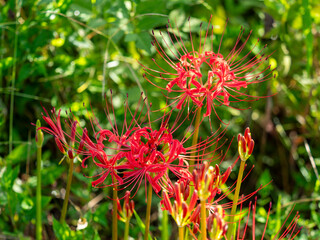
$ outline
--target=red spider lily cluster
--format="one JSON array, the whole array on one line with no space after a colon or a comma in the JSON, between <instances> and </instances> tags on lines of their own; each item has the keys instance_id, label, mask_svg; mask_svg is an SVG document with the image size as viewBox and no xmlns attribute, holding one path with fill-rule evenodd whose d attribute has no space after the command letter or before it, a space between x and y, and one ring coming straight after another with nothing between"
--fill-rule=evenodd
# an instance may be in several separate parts
<instances>
[{"instance_id":1,"label":"red spider lily cluster","mask_svg":"<svg viewBox=\"0 0 320 240\"><path fill-rule=\"evenodd\" d=\"M115 121L111 119L111 115L107 104L106 112L107 118L112 127L109 129L102 128L95 117L90 121L97 126L99 130L95 132L94 139L90 138L86 128L81 129L82 134L76 133L77 120L68 120L72 123L66 126L72 130L69 136L62 128L60 117L60 111L56 115L54 110L52 119L47 115L42 117L50 126L41 128L55 137L56 144L62 153L72 159L76 156L82 155L82 167L87 167L87 162L90 158L94 164L102 171L94 177L97 180L92 181L92 186L97 187L111 187L117 184L121 189L129 186L138 189L142 181L151 183L153 188L156 193L173 185L171 178L188 180L192 178L192 174L188 171L190 163L197 159L203 161L207 159L212 159L219 156L214 154L218 147L214 151L206 152L206 149L218 142L226 131L217 132L204 141L200 141L196 146L183 147L190 137L185 136L179 140L174 138L173 134L179 126L177 126L178 117L171 128L168 124L171 115L166 113L163 117L159 128L154 129L149 119L149 108L143 116L140 111L146 106L141 96L140 102L142 107L138 106L134 114L130 111L126 102L125 109L126 114L132 115L125 118L120 132ZM111 184L104 183L109 176L113 179ZM190 155L195 152L204 152L194 157ZM77 150L74 146L75 142L79 146ZM131 122L126 119L131 117ZM70 141L66 141L69 137ZM169 175L173 172L173 176Z\"/></svg>"},{"instance_id":2,"label":"red spider lily cluster","mask_svg":"<svg viewBox=\"0 0 320 240\"><path fill-rule=\"evenodd\" d=\"M251 50L244 54L242 53L250 37L251 31L243 43L240 42L244 33L244 29L241 30L233 48L227 55L223 56L220 52L223 36L221 37L220 44L218 49L214 49L210 43L209 36L211 36L211 43L213 40L213 26L208 24L203 42L200 36L199 46L195 46L191 40L191 49L187 48L180 34L178 29L174 29L169 21L167 28L167 35L169 40L168 41L160 31L160 33L163 44L167 49L164 48L153 32L154 40L152 44L164 62L169 66L171 70L164 69L154 58L153 60L158 69L153 69L141 64L145 71L144 77L148 81L159 88L168 92L176 92L178 95L172 104L178 109L191 100L194 105L199 108L205 107L206 111L203 117L210 116L216 105L224 105L229 106L231 102L247 101L251 98L261 98L258 96L252 96L240 91L241 88L245 88L249 85L262 82L272 78L272 71L267 71L271 67L262 68L264 62L268 59L270 55L265 56L262 50L251 57L253 49L257 46L258 41ZM154 81L150 77L163 80L167 86L159 85ZM169 53L174 56L174 60L168 56ZM212 21L210 17L209 23ZM191 31L190 36L192 40Z\"/></svg>"},{"instance_id":3,"label":"red spider lily cluster","mask_svg":"<svg viewBox=\"0 0 320 240\"><path fill-rule=\"evenodd\" d=\"M68 135L63 129L60 118L60 112L52 111L52 118L45 110L44 121L50 126L39 128L54 136L56 144L61 152L70 159L81 159L83 168L89 167L95 167L99 173L93 177L92 186L99 188L104 187L112 187L117 190L130 189L125 193L123 208L117 198L118 218L125 222L129 221L134 211L134 202L130 199L134 197L143 182L146 188L148 182L161 199L162 210L169 212L179 228L189 227L190 233L195 239L199 234L203 240L205 235L210 239L227 239L228 225L234 222L228 222L229 216L226 212L233 204L226 200L236 188L234 182L229 189L226 185L233 167L237 162L226 168L224 172L220 170L220 163L213 166L212 161L224 161L225 155L218 153L226 141L219 142L223 138L226 130L218 130L203 141L196 139L196 144L190 146L190 137L199 138L194 132L199 130L199 126L193 127L194 117L182 137L176 136L176 131L190 119L190 111L185 118L181 110L171 123L173 111L165 112L161 118L156 121L151 120L151 105L146 105L146 99L141 96L134 112L131 110L126 100L124 108L124 118L121 125L117 124L111 93L108 99L105 110L108 128L102 127L94 116L90 120L92 127L92 138L86 128L81 128L76 120L70 118L65 124L70 130ZM182 110L191 100L197 109L205 107L206 111L203 117L210 116L217 105L228 105L233 102L246 101L251 98L259 98L239 91L254 83L259 83L270 78L273 73L261 65L269 58L260 52L254 55L251 50L242 55L251 34L241 43L244 30L241 30L234 47L227 56L223 56L220 51L222 43L222 36L218 50L211 49L207 50L209 34L213 42L213 30L209 23L205 33L205 37L197 49L191 40L191 50L186 47L179 32L173 35L174 30L170 23L166 28L170 43L163 37L163 43L169 49L165 50L156 37L154 37L153 45L160 56L169 66L171 70L165 70L154 60L159 69L153 69L143 66L146 72L144 76L148 81L156 85L149 77L159 78L167 82L165 87L158 86L164 91L179 93L174 102L168 105ZM238 142L239 157L243 163L253 154L254 142L248 127L243 136L239 133ZM296 215L279 239L291 234L289 240L294 238L300 230L296 230L298 217ZM246 196L238 197L235 204L240 205L258 192L261 188ZM248 220L242 233L244 237L240 238L240 226L239 224L236 239L244 239L248 224ZM253 211L253 235L254 235L256 202L252 207ZM206 232L199 225L206 223ZM175 59L169 58L168 50ZM265 226L262 240L267 230ZM237 183L243 182L241 174L241 178ZM251 202L248 212L249 217L251 206Z\"/></svg>"}]
</instances>

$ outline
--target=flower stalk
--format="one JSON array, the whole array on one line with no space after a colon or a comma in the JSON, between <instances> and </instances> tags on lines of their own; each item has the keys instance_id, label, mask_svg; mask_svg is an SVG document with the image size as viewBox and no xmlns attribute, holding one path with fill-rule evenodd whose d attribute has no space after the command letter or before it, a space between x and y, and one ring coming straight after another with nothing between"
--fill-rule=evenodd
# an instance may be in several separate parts
<instances>
[{"instance_id":1,"label":"flower stalk","mask_svg":"<svg viewBox=\"0 0 320 240\"><path fill-rule=\"evenodd\" d=\"M165 240L169 240L168 229L168 211L164 211L166 210L162 211L162 224L161 235L161 239Z\"/></svg>"},{"instance_id":2,"label":"flower stalk","mask_svg":"<svg viewBox=\"0 0 320 240\"><path fill-rule=\"evenodd\" d=\"M198 142L199 129L200 125L201 113L201 107L198 107L197 109L195 122L194 129L195 129L194 132L192 140L192 146L196 146ZM192 173L194 168L193 164L191 167L190 165L190 172ZM196 154L196 152L195 152L191 154L191 158L195 156Z\"/></svg>"},{"instance_id":3,"label":"flower stalk","mask_svg":"<svg viewBox=\"0 0 320 240\"><path fill-rule=\"evenodd\" d=\"M179 240L184 240L184 227L180 227L178 228L179 230Z\"/></svg>"},{"instance_id":4,"label":"flower stalk","mask_svg":"<svg viewBox=\"0 0 320 240\"><path fill-rule=\"evenodd\" d=\"M243 161L241 161L240 168L238 175L237 181L236 188L233 200L232 208L230 218L229 224L229 228L227 234L227 239L231 239L231 236L233 236L234 220L235 215L238 202L239 194L240 191L243 174L244 169L245 165L245 162Z\"/></svg>"},{"instance_id":5,"label":"flower stalk","mask_svg":"<svg viewBox=\"0 0 320 240\"><path fill-rule=\"evenodd\" d=\"M41 240L42 238L42 223L41 214L42 210L41 203L41 167L42 151L43 139L44 139L42 130L38 130L41 126L40 120L37 120L36 127L36 136L37 156L37 179L36 198L36 238L37 240Z\"/></svg>"},{"instance_id":6,"label":"flower stalk","mask_svg":"<svg viewBox=\"0 0 320 240\"><path fill-rule=\"evenodd\" d=\"M63 204L63 206L60 219L60 223L66 222L65 221L67 210L69 199L70 192L72 180L73 174L73 158L72 153L69 152L73 150L69 150L67 156L67 161L69 164L68 176L66 190L65 196Z\"/></svg>"},{"instance_id":7,"label":"flower stalk","mask_svg":"<svg viewBox=\"0 0 320 240\"><path fill-rule=\"evenodd\" d=\"M118 199L117 190L117 185L115 184L113 188L113 207L112 224L112 240L117 240L118 238L118 226L117 209L117 197ZM126 221L129 222L129 221L130 220Z\"/></svg>"},{"instance_id":8,"label":"flower stalk","mask_svg":"<svg viewBox=\"0 0 320 240\"><path fill-rule=\"evenodd\" d=\"M206 200L201 200L201 224L200 222L201 230L201 239L203 240L207 240L206 222Z\"/></svg>"},{"instance_id":9,"label":"flower stalk","mask_svg":"<svg viewBox=\"0 0 320 240\"><path fill-rule=\"evenodd\" d=\"M150 225L150 217L151 211L152 195L152 185L153 184L149 183L147 193L148 193L147 200L147 209L146 214L145 231L144 240L148 240L149 231Z\"/></svg>"},{"instance_id":10,"label":"flower stalk","mask_svg":"<svg viewBox=\"0 0 320 240\"><path fill-rule=\"evenodd\" d=\"M251 155L253 151L254 145L254 141L251 137L250 129L246 128L244 136L243 137L240 133L238 136L238 150L241 161L240 167L237 180L236 188L234 196L233 201L230 220L230 227L227 233L227 239L231 239L231 236L233 236L234 220L238 203L239 193L240 191L243 174L246 161Z\"/></svg>"},{"instance_id":11,"label":"flower stalk","mask_svg":"<svg viewBox=\"0 0 320 240\"><path fill-rule=\"evenodd\" d=\"M125 223L125 229L124 236L124 240L129 240L129 227L130 219L128 219Z\"/></svg>"}]
</instances>

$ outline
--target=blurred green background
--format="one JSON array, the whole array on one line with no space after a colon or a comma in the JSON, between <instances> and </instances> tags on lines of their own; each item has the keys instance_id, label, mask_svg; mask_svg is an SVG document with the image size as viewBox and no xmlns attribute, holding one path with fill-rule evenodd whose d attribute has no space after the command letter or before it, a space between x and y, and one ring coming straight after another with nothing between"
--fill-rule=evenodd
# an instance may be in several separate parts
<instances>
[{"instance_id":1,"label":"blurred green background","mask_svg":"<svg viewBox=\"0 0 320 240\"><path fill-rule=\"evenodd\" d=\"M151 44L151 30L165 30L168 18L178 27L186 42L189 34L188 19L190 15L191 31L194 36L198 36L201 22L207 22L212 14L216 40L213 45L217 48L227 17L229 21L222 45L222 52L227 53L232 49L242 25L246 30L245 37L252 28L253 32L244 52L249 51L259 37L258 50L268 43L265 53L272 55L266 64L276 67L275 78L260 85L251 85L247 93L260 96L274 96L254 102L236 104L237 108L248 108L242 111L224 107L217 109L219 116L230 123L227 134L230 140L249 125L256 143L254 153L248 164L256 166L241 189L248 194L261 185L274 181L258 193L258 220L263 230L268 202L272 201L274 205L273 216L269 224L269 231L279 226L280 219L293 208L300 212L299 226L304 226L297 239L320 239L320 218L319 207L320 193L317 169L320 165L319 131L320 109L320 68L319 64L320 28L320 3L316 0L270 0L260 1L212 0L206 1L190 0L154 1L150 0L122 1L118 0L12 1L0 0L0 199L0 239L30 239L34 238L35 208L35 155L34 128L31 124L41 117L42 105L48 109L52 106L66 110L70 108L76 116L85 119L90 104L101 124L106 124L104 95L110 96L109 89L113 90L114 102L117 118L123 119L122 103L128 93L128 103L134 107L142 90L156 110L165 105L165 99L159 90L143 79L141 67L136 60L147 66L154 67L152 59L156 54ZM46 134L43 158L43 206L44 233L50 240L55 233L58 239L101 239L108 239L111 232L111 203L106 196L111 192L107 189L93 189L90 185L90 179L83 177L78 164L71 192L68 225L61 226L52 219L57 218L62 204L61 194L66 180L66 168L64 164L58 165L61 155L55 146L53 139ZM152 230L155 237L160 238L158 206L159 198L154 196L153 205ZM137 212L144 218L144 192L140 191L135 199ZM234 141L222 166L227 167L237 154L237 147ZM138 238L140 230L136 218L132 219L131 237ZM83 216L90 225L83 230L76 231L77 222ZM209 133L209 122L205 121L199 133L204 137ZM93 175L95 169L85 169L85 175ZM215 128L221 124L213 116L212 123ZM235 166L230 181L235 180L237 171ZM173 240L177 230L172 226ZM160 116L161 112L155 112L155 117ZM65 238L67 232L70 238Z\"/></svg>"}]
</instances>

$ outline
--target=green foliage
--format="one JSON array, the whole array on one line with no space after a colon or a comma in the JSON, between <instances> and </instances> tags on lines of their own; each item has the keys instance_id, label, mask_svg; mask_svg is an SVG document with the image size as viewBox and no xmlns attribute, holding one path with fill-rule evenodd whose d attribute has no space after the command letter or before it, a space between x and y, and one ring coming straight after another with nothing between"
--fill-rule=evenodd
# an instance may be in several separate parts
<instances>
[{"instance_id":1,"label":"green foliage","mask_svg":"<svg viewBox=\"0 0 320 240\"><path fill-rule=\"evenodd\" d=\"M10 0L0 2L0 157L0 228L0 234L21 239L34 238L36 173L35 169L36 147L34 140L34 125L41 117L42 105L48 109L52 106L63 109L62 114L66 118L65 110L71 108L75 117L83 119L81 127L89 124L90 106L102 126L108 125L103 108L105 104L104 95L110 98L108 89L112 89L117 121L121 122L124 115L122 104L127 92L129 105L134 107L142 90L156 109L162 108L166 103L161 91L143 79L141 67L136 60L147 66L155 66L151 58L159 58L151 44L153 28L155 33L165 32L168 18L179 27L183 41L189 47L189 29L196 43L201 22L206 26L208 20L213 14L214 34L213 48L218 49L226 18L230 19L220 50L228 54L234 45L241 25L247 29L245 37L252 28L253 34L245 48L247 52L260 37L260 42L254 50L255 55L267 44L266 54L272 54L268 62L275 68L275 78L257 86L248 87L248 95L273 96L256 102L242 103L234 106L244 111L225 107L217 108L217 114L226 122L230 121L226 138L231 139L250 125L256 146L249 164L256 167L245 181L242 188L245 193L250 193L261 185L271 183L258 192L258 218L261 223L266 221L266 207L269 201L278 202L275 214L270 217L270 227L276 228L284 213L293 207L300 212L299 226L303 226L301 239L318 239L320 226L319 211L319 183L314 168L320 169L320 152L319 143L320 114L319 57L320 7L317 0L271 0L257 1L211 0L207 1L189 0L170 1L136 0L131 1L107 0L46 1ZM62 156L54 145L54 140L45 134L43 148L42 179L42 218L48 235L53 234L59 239L104 239L111 237L110 191L106 189L93 189L90 184L91 179L82 176L98 174L93 168L81 169L79 162L76 166L67 223L61 225L58 221L66 179L66 164L58 165ZM138 216L144 216L144 194L138 191L136 203L139 210L132 222L132 236L138 238L144 223ZM214 130L220 126L220 122L214 117L203 122L200 132L202 139L210 132L210 120ZM231 163L237 148L234 141L226 155L226 160L220 165L226 169ZM83 216L88 220L88 227L82 230L75 230L77 220ZM105 196L92 206L87 203L101 194ZM10 96L13 92L14 108L10 109ZM185 127L176 132L177 136L184 134ZM152 113L156 119L161 115L162 111ZM9 132L10 121L14 122L13 129ZM236 179L236 174L231 173L231 181ZM306 148L305 142L311 148L309 153ZM187 19L191 15L190 28ZM14 150L8 150L11 143ZM237 165L232 171L237 173Z\"/></svg>"}]
</instances>

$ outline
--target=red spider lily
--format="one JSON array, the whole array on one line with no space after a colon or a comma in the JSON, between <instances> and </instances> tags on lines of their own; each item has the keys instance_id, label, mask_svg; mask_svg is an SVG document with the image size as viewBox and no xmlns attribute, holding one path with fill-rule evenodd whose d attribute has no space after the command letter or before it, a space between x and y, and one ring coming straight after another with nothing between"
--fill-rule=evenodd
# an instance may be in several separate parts
<instances>
[{"instance_id":1,"label":"red spider lily","mask_svg":"<svg viewBox=\"0 0 320 240\"><path fill-rule=\"evenodd\" d=\"M43 113L42 116L44 120L49 126L50 127L43 127L39 128L54 136L55 138L55 140L59 149L62 153L65 153L64 145L67 145L67 142L65 137L65 133L62 128L60 116L61 112L61 110L57 111L59 112L57 114L54 107L51 111L52 115L52 117L50 117L50 116L46 109L44 109L46 116Z\"/></svg>"},{"instance_id":2,"label":"red spider lily","mask_svg":"<svg viewBox=\"0 0 320 240\"><path fill-rule=\"evenodd\" d=\"M285 238L291 240L295 238L299 233L301 230L301 228L297 229L297 224L300 216L298 211L286 228L285 225L287 222L293 210L294 209L292 209L281 226L279 230L276 231L278 232L273 232L273 236L272 240L281 240ZM248 239L248 237L246 237L248 228L248 224L251 210L252 208L252 224L251 229L252 240L254 240L257 238L256 233L256 224L255 220L256 214L256 207L257 197L253 205L250 201L249 205L246 224L245 224L244 228L241 228L241 219L239 219L237 233L237 240L241 240ZM265 239L267 227L269 219L272 206L272 204L270 203L267 215L267 219L261 236L261 240ZM241 206L241 210L239 211L242 211L242 203ZM243 230L242 235L241 237L241 231ZM272 238L268 238L266 239L270 239Z\"/></svg>"},{"instance_id":3,"label":"red spider lily","mask_svg":"<svg viewBox=\"0 0 320 240\"><path fill-rule=\"evenodd\" d=\"M144 179L145 184L149 181L156 193L172 184L170 173L171 172L178 178L190 178L191 176L187 169L189 165L189 160L195 160L200 157L204 160L212 159L211 152L205 152L205 149L215 145L217 151L221 147L214 144L224 135L225 131L217 131L204 141L200 141L197 145L189 147L183 147L184 143L189 139L192 134L179 140L173 137L174 132L181 126L180 120L182 113L179 113L171 127L169 127L169 121L171 114L164 114L159 128L153 128L151 123L149 112L149 108L146 108L146 113L142 114L139 107L145 108L145 100L140 100L135 112L131 112L127 102L125 106L125 117L121 132L119 130L115 119L112 120L108 104L106 112L107 118L111 126L111 130L103 129L94 117L91 121L92 125L98 127L99 131L94 133L95 141L89 138L86 129L84 133L85 150L82 153L87 156L82 163L84 168L86 160L91 158L96 165L103 170L100 174L96 175L97 179L91 183L96 187L107 187L116 184L120 185L119 189L129 187L138 189ZM110 174L112 177L112 184L104 184L104 182ZM195 157L190 157L191 153L204 152ZM127 115L132 119L127 121ZM114 112L111 101L112 114ZM181 122L185 122L186 118ZM144 123L145 119L148 122Z\"/></svg>"},{"instance_id":4,"label":"red spider lily","mask_svg":"<svg viewBox=\"0 0 320 240\"><path fill-rule=\"evenodd\" d=\"M40 127L39 129L43 130L48 133L54 136L56 144L59 149L64 155L69 157L70 159L74 159L83 149L84 144L83 141L76 141L76 136L79 137L79 135L76 130L78 123L76 120L69 119L70 125L66 120L66 127L70 129L70 134L68 134L63 130L60 117L61 115L61 110L59 110L57 114L55 108L51 109L52 116L50 116L47 110L43 108L45 112L42 116L44 120L50 127ZM75 142L79 143L77 149L75 147Z\"/></svg>"},{"instance_id":5,"label":"red spider lily","mask_svg":"<svg viewBox=\"0 0 320 240\"><path fill-rule=\"evenodd\" d=\"M98 166L106 169L104 174L97 180L92 183L104 187L109 185L101 185L113 168L121 172L122 177L115 175L119 184L125 187L131 186L139 188L143 179L151 183L154 190L157 194L161 189L165 189L172 184L171 181L170 172L172 172L176 177L190 179L191 175L188 171L189 164L188 160L196 160L191 157L189 157L190 153L199 149L202 151L212 145L214 140L216 142L220 138L212 137L207 141L203 141L195 146L185 148L183 145L187 138L180 141L172 137L175 129L167 127L167 121L163 121L159 129L154 130L151 126L147 126L131 131L129 136L121 143L126 147L102 164L102 160L107 159L106 153L102 159L100 157ZM203 160L209 159L209 153L203 153L201 156ZM115 162L120 162L116 167Z\"/></svg>"},{"instance_id":6,"label":"red spider lily","mask_svg":"<svg viewBox=\"0 0 320 240\"><path fill-rule=\"evenodd\" d=\"M259 98L261 97L247 95L246 93L240 92L240 88L247 88L248 85L261 82L272 78L272 71L268 71L269 67L259 70L270 55L266 56L260 51L255 55L251 57L253 50L257 44L243 56L239 56L250 38L251 31L243 43L240 43L245 30L241 28L241 30L233 48L227 56L220 53L220 48L222 44L223 34L221 38L219 48L216 50L209 46L209 41L208 36L211 35L211 41L213 41L213 26L208 24L203 42L200 35L200 43L197 50L192 40L192 35L190 30L191 46L189 50L184 43L178 29L173 29L170 23L167 26L167 39L160 33L165 48L164 49L153 32L154 38L152 44L159 55L168 65L171 70L166 70L153 59L154 62L158 69L149 68L141 64L145 71L144 78L152 84L169 93L174 91L178 94L174 102L176 108L179 109L187 102L192 101L198 108L206 105L206 112L203 116L210 116L212 111L216 105L224 105L229 106L230 102L248 101L249 98ZM148 78L152 77L164 80L167 83L165 89ZM166 52L165 47L174 58L170 58ZM210 17L209 23L212 21Z\"/></svg>"},{"instance_id":7,"label":"red spider lily","mask_svg":"<svg viewBox=\"0 0 320 240\"><path fill-rule=\"evenodd\" d=\"M111 110L107 101L105 111L108 122L111 126L111 130L105 129L99 124L98 120L94 116L91 120L92 128L94 132L95 140L91 140L86 129L84 131L84 143L85 149L82 154L87 156L82 160L82 167L86 168L86 162L88 159L92 159L95 165L102 169L102 172L96 175L92 177L97 179L91 183L95 187L104 187L111 186L117 183L121 185L124 183L123 178L118 172L125 168L122 166L127 162L122 160L124 159L126 152L130 151L130 137L134 131L140 129L149 114L149 109L147 109L147 113L143 115L142 112L145 107L145 99L143 99L141 94L136 111L132 113L129 108L127 100L125 103L125 115L122 129L119 129L116 121L112 99L112 90L110 99L111 103ZM112 184L103 184L109 175L112 177ZM99 129L96 133L95 126Z\"/></svg>"},{"instance_id":8,"label":"red spider lily","mask_svg":"<svg viewBox=\"0 0 320 240\"><path fill-rule=\"evenodd\" d=\"M173 138L171 131L164 126L161 126L159 130L154 130L149 127L144 127L134 132L129 140L130 150L123 155L127 159L127 163L122 167L126 169L124 172L124 179L128 179L128 181L136 181L141 176L146 176L148 181L151 183L155 191L159 192L163 187L167 186L167 181L169 181L169 175L167 170L172 171L175 175L179 176L182 169L186 167L185 162L182 156L186 151L181 142ZM177 164L172 165L172 163L177 160Z\"/></svg>"}]
</instances>

